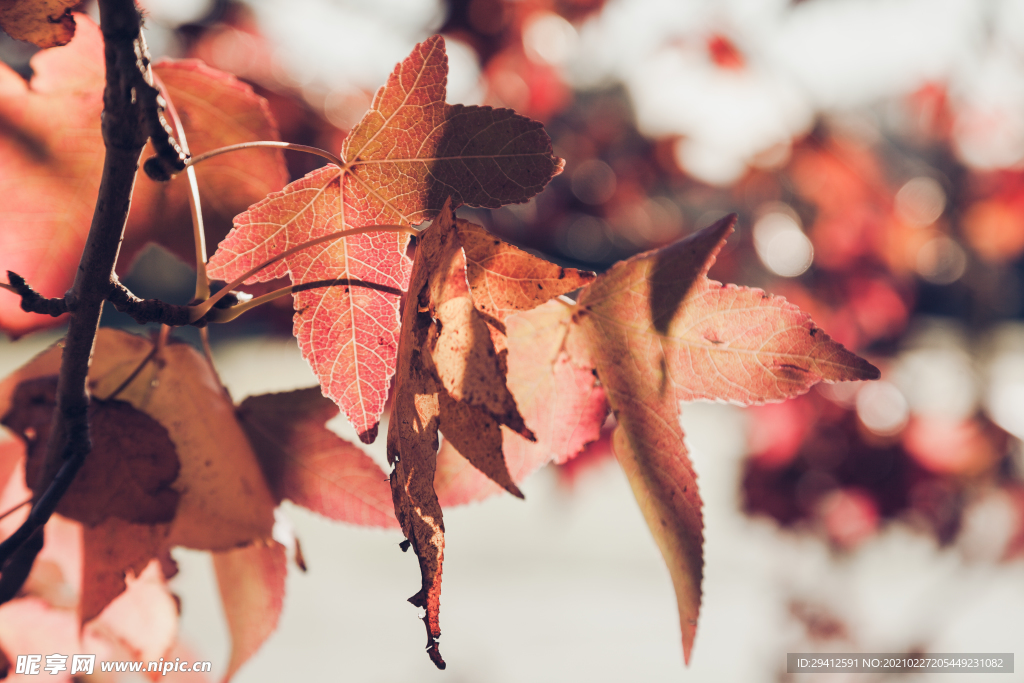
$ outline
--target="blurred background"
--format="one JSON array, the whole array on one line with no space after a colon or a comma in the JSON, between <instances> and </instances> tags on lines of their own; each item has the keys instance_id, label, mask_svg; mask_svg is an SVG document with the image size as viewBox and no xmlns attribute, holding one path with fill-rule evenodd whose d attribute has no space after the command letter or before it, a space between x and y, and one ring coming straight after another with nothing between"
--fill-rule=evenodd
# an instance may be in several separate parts
<instances>
[{"instance_id":1,"label":"blurred background","mask_svg":"<svg viewBox=\"0 0 1024 683\"><path fill-rule=\"evenodd\" d=\"M821 387L783 404L743 409L703 403L684 407L684 425L705 500L705 599L691 666L683 667L675 604L668 575L615 460L601 442L567 465L538 472L523 487L527 500L498 499L446 512L447 542L442 614L447 672L436 672L422 651L423 628L405 599L418 587L417 563L397 551L398 534L335 525L286 504L285 512L302 542L309 572L291 572L281 627L235 680L340 679L358 681L813 681L785 673L786 652L1012 652L1024 639L1024 106L1024 0L145 0L148 43L155 56L195 57L247 81L268 100L284 140L336 151L394 65L432 32L445 35L450 63L448 102L509 107L544 123L567 167L535 201L494 211L459 210L503 238L568 265L601 271L617 260L669 243L734 211L740 224L710 274L713 279L766 289L799 305L829 334L882 369L881 382ZM219 369L234 398L316 384L290 337L290 303L283 299L230 325L210 328ZM226 668L228 642L208 557L182 550L174 587L183 600L182 639L217 672ZM193 270L156 248L143 252L125 279L136 294L183 301L192 296ZM0 343L0 369L10 370L54 338L46 335ZM3 36L0 57L27 76L32 50ZM293 179L320 165L318 157L288 154ZM940 680L970 680L966 675L934 674ZM383 464L383 443L370 448Z\"/></svg>"}]
</instances>

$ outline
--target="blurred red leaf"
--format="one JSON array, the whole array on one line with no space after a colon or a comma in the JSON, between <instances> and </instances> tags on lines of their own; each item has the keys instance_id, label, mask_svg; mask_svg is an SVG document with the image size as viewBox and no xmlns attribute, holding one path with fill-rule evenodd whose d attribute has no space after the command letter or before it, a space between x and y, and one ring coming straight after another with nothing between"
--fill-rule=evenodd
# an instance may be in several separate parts
<instances>
[{"instance_id":1,"label":"blurred red leaf","mask_svg":"<svg viewBox=\"0 0 1024 683\"><path fill-rule=\"evenodd\" d=\"M854 489L835 490L821 501L821 513L827 533L833 542L843 548L853 548L875 533L879 524L879 513L874 498L866 492Z\"/></svg>"},{"instance_id":2,"label":"blurred red leaf","mask_svg":"<svg viewBox=\"0 0 1024 683\"><path fill-rule=\"evenodd\" d=\"M228 681L245 662L249 660L276 628L283 605L287 567L287 560L284 545L272 541L269 545L258 543L240 549L214 553L214 566L232 642L231 655L227 671L223 680Z\"/></svg>"},{"instance_id":3,"label":"blurred red leaf","mask_svg":"<svg viewBox=\"0 0 1024 683\"><path fill-rule=\"evenodd\" d=\"M902 434L903 447L923 468L936 473L965 476L973 476L990 470L1002 455L1005 447L1005 436L998 438L991 427L987 429L978 419L954 420L941 417L914 417Z\"/></svg>"},{"instance_id":4,"label":"blurred red leaf","mask_svg":"<svg viewBox=\"0 0 1024 683\"><path fill-rule=\"evenodd\" d=\"M387 476L370 457L326 428L325 423L338 414L337 406L321 394L319 386L290 392L248 397L238 407L238 416L260 461L267 480L278 502L285 498L331 519L369 526L397 527Z\"/></svg>"},{"instance_id":5,"label":"blurred red leaf","mask_svg":"<svg viewBox=\"0 0 1024 683\"><path fill-rule=\"evenodd\" d=\"M727 37L721 34L715 33L707 38L707 47L709 55L714 64L723 69L736 70L742 69L745 65L745 61L743 55L731 40Z\"/></svg>"},{"instance_id":6,"label":"blurred red leaf","mask_svg":"<svg viewBox=\"0 0 1024 683\"><path fill-rule=\"evenodd\" d=\"M968 243L981 258L991 263L1006 263L1017 259L1024 251L1024 195L1015 201L1009 201L1005 198L999 197L978 201L969 206L963 218L962 224Z\"/></svg>"},{"instance_id":7,"label":"blurred red leaf","mask_svg":"<svg viewBox=\"0 0 1024 683\"><path fill-rule=\"evenodd\" d=\"M19 274L44 296L60 296L71 285L90 225L101 178L104 150L100 126L104 80L103 42L99 29L86 15L78 15L78 35L68 46L40 52L31 61L33 76L29 84L6 65L0 65L0 119L8 133L0 137L0 186L6 202L0 225L0 251L4 256L2 268ZM263 100L234 78L191 60L181 62L164 61L154 66L155 74L165 81L181 117L193 154L240 141L276 138L276 129ZM232 215L284 184L287 174L280 150L248 150L216 158L197 166L200 190L210 210L206 223L212 239L225 235ZM138 178L121 256L123 269L148 241L160 242L189 263L194 261L185 176L161 185L142 175ZM18 298L5 293L0 296L0 330L13 336L60 323L54 318L23 312Z\"/></svg>"}]
</instances>

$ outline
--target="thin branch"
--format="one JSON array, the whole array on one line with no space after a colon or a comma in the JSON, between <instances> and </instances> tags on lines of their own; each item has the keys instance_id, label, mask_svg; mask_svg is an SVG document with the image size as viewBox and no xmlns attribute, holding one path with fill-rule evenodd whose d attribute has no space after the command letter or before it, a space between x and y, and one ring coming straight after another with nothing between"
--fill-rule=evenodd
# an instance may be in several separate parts
<instances>
[{"instance_id":1,"label":"thin branch","mask_svg":"<svg viewBox=\"0 0 1024 683\"><path fill-rule=\"evenodd\" d=\"M199 330L200 338L204 354L212 372L217 380L218 385L223 386L216 368L213 357L212 350L210 345L208 328L204 327Z\"/></svg>"},{"instance_id":2,"label":"thin branch","mask_svg":"<svg viewBox=\"0 0 1024 683\"><path fill-rule=\"evenodd\" d=\"M192 158L187 162L187 166L193 166L207 159L226 153L251 148L275 148L303 152L319 156L340 167L346 167L345 162L335 155L320 148L277 141L254 141L227 146L209 151Z\"/></svg>"},{"instance_id":3,"label":"thin branch","mask_svg":"<svg viewBox=\"0 0 1024 683\"><path fill-rule=\"evenodd\" d=\"M11 271L7 271L10 284L3 287L21 296L21 307L23 311L38 313L56 317L69 312L68 304L65 298L46 298L35 291L22 277Z\"/></svg>"},{"instance_id":4,"label":"thin branch","mask_svg":"<svg viewBox=\"0 0 1024 683\"><path fill-rule=\"evenodd\" d=\"M415 235L420 233L416 230L407 226L391 225L378 225L341 231L320 237L301 244L287 250L251 269L221 290L211 298L192 307L191 320L196 321L206 315L217 302L231 291L242 285L247 280L261 271L280 260L312 246L349 236L373 232L400 233Z\"/></svg>"},{"instance_id":5,"label":"thin branch","mask_svg":"<svg viewBox=\"0 0 1024 683\"><path fill-rule=\"evenodd\" d=\"M115 309L132 317L134 321L140 324L145 324L155 322L173 326L181 326L190 324L190 308L187 306L170 304L158 299L140 299L118 281L114 281L114 285L107 298L111 302Z\"/></svg>"},{"instance_id":6,"label":"thin branch","mask_svg":"<svg viewBox=\"0 0 1024 683\"><path fill-rule=\"evenodd\" d=\"M53 419L42 471L58 472L34 504L25 522L0 545L0 601L17 593L43 543L41 527L47 522L91 450L88 416L89 397L86 386L88 371L103 303L115 285L114 268L128 214L141 151L151 131L154 113L159 118L156 90L149 85L149 56L141 30L141 18L133 0L99 0L105 59L106 84L103 96L104 107L101 127L106 151L99 191L90 229L72 288L63 299L72 313L62 355ZM158 151L168 143L159 130L153 130Z\"/></svg>"},{"instance_id":7,"label":"thin branch","mask_svg":"<svg viewBox=\"0 0 1024 683\"><path fill-rule=\"evenodd\" d=\"M20 292L14 286L4 283L0 283L0 289L5 289L13 293L17 294Z\"/></svg>"}]
</instances>

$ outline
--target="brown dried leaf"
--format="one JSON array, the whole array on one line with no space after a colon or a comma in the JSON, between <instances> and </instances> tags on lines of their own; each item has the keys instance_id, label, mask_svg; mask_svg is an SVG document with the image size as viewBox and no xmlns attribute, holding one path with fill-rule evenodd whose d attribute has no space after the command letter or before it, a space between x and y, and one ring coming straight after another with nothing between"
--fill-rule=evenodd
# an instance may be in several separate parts
<instances>
[{"instance_id":1,"label":"brown dried leaf","mask_svg":"<svg viewBox=\"0 0 1024 683\"><path fill-rule=\"evenodd\" d=\"M154 524L174 520L180 494L170 486L179 475L178 457L165 429L150 417L122 401L93 400L90 405L89 416L93 448L56 509L58 513L93 527L111 517L138 524ZM28 447L26 478L38 497L56 473L56 467L44 477L42 470L56 396L57 377L47 377L25 381L16 388L13 397L14 406L0 421L24 439Z\"/></svg>"},{"instance_id":2,"label":"brown dried leaf","mask_svg":"<svg viewBox=\"0 0 1024 683\"><path fill-rule=\"evenodd\" d=\"M467 280L477 309L495 321L504 322L509 315L534 308L555 297L583 287L595 279L595 273L562 267L524 251L495 237L479 226L463 220L458 220L459 237L465 251Z\"/></svg>"},{"instance_id":3,"label":"brown dried leaf","mask_svg":"<svg viewBox=\"0 0 1024 683\"><path fill-rule=\"evenodd\" d=\"M179 475L171 487L181 495L167 543L205 550L228 550L271 535L275 503L249 441L237 420L232 403L214 375L207 361L187 344L171 344L163 348L116 397L157 421L166 430L180 460ZM145 338L104 327L98 333L89 378L90 394L104 400L141 366L141 362L153 351L153 343ZM15 386L26 379L56 374L60 367L61 341L0 382L0 409L10 412Z\"/></svg>"},{"instance_id":4,"label":"brown dried leaf","mask_svg":"<svg viewBox=\"0 0 1024 683\"><path fill-rule=\"evenodd\" d=\"M168 543L206 550L227 550L256 540L270 537L275 503L266 484L256 456L235 416L234 407L206 360L189 345L171 344L161 349L157 357L146 365L117 397L149 415L166 428L177 450L181 465L180 474L173 487L182 493ZM103 327L98 334L89 384L94 396L106 397L124 382L154 348L150 340Z\"/></svg>"},{"instance_id":5,"label":"brown dried leaf","mask_svg":"<svg viewBox=\"0 0 1024 683\"><path fill-rule=\"evenodd\" d=\"M0 27L12 37L19 40L30 42L42 48L47 48L66 45L75 36L76 22L69 9L79 3L75 0L0 0Z\"/></svg>"},{"instance_id":6,"label":"brown dried leaf","mask_svg":"<svg viewBox=\"0 0 1024 683\"><path fill-rule=\"evenodd\" d=\"M438 619L441 569L444 544L442 514L433 486L439 428L450 438L460 439L460 448L470 462L515 495L522 496L508 474L501 451L500 423L510 427L532 439L505 384L504 367L495 350L488 326L474 304L466 277L466 261L449 200L434 223L425 230L417 247L412 279L403 314L395 388L395 403L388 432L388 458L395 468L390 476L396 515L420 561L422 588L410 601L426 610L429 655L440 669L445 665L436 645L440 632Z\"/></svg>"}]
</instances>

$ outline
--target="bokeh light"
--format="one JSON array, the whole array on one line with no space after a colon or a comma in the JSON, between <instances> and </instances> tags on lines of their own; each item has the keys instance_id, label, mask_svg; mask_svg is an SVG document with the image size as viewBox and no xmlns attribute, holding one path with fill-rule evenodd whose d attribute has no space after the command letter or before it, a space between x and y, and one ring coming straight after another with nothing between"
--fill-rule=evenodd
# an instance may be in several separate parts
<instances>
[{"instance_id":1,"label":"bokeh light","mask_svg":"<svg viewBox=\"0 0 1024 683\"><path fill-rule=\"evenodd\" d=\"M857 395L856 404L857 415L863 425L872 432L881 436L889 436L899 433L907 423L909 418L909 407L905 398L898 388L888 381L881 380L863 385Z\"/></svg>"},{"instance_id":2,"label":"bokeh light","mask_svg":"<svg viewBox=\"0 0 1024 683\"><path fill-rule=\"evenodd\" d=\"M764 265L775 274L784 277L795 277L805 272L810 266L813 260L813 246L796 221L787 213L773 212L765 215L757 221L753 228L754 242L757 253Z\"/></svg>"}]
</instances>

